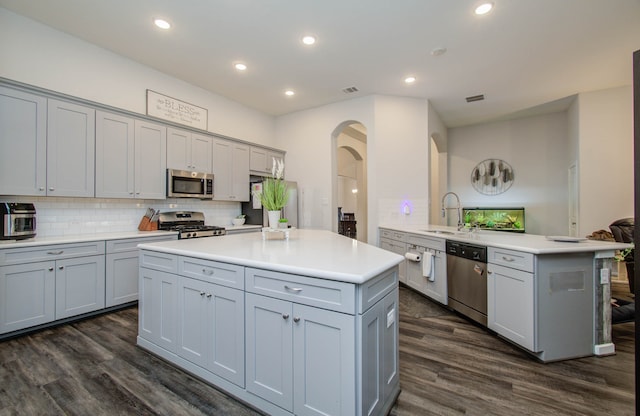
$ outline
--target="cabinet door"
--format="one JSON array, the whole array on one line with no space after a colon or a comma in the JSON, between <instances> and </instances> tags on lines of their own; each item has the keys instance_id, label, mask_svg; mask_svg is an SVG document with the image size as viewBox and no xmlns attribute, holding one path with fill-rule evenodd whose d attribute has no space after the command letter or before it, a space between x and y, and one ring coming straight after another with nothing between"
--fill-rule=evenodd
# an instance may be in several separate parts
<instances>
[{"instance_id":1,"label":"cabinet door","mask_svg":"<svg viewBox=\"0 0 640 416\"><path fill-rule=\"evenodd\" d=\"M232 192L233 200L246 202L249 201L249 194L250 190L249 181L249 146L234 142L233 149L232 188Z\"/></svg>"},{"instance_id":2,"label":"cabinet door","mask_svg":"<svg viewBox=\"0 0 640 416\"><path fill-rule=\"evenodd\" d=\"M170 352L176 352L178 311L177 302L178 294L177 285L178 275L140 267L139 272L139 335Z\"/></svg>"},{"instance_id":3,"label":"cabinet door","mask_svg":"<svg viewBox=\"0 0 640 416\"><path fill-rule=\"evenodd\" d=\"M53 321L55 317L55 276L54 261L0 267L0 333L5 333Z\"/></svg>"},{"instance_id":4,"label":"cabinet door","mask_svg":"<svg viewBox=\"0 0 640 416\"><path fill-rule=\"evenodd\" d=\"M135 251L111 254L106 254L105 298L105 306L109 307L125 303L134 301L138 299L138 253L136 249Z\"/></svg>"},{"instance_id":5,"label":"cabinet door","mask_svg":"<svg viewBox=\"0 0 640 416\"><path fill-rule=\"evenodd\" d=\"M293 346L292 321L292 303L268 297L246 293L246 390L276 405L289 411L293 410L293 367L292 350ZM318 360L319 366L324 364ZM353 389L353 383L350 388Z\"/></svg>"},{"instance_id":6,"label":"cabinet door","mask_svg":"<svg viewBox=\"0 0 640 416\"><path fill-rule=\"evenodd\" d=\"M250 152L250 170L265 173L270 172L267 168L267 151L265 148L257 147L251 147Z\"/></svg>"},{"instance_id":7,"label":"cabinet door","mask_svg":"<svg viewBox=\"0 0 640 416\"><path fill-rule=\"evenodd\" d=\"M188 278L179 278L178 295L178 321L179 334L178 338L177 353L184 358L204 368L207 366L208 335L207 330L211 318L208 314L206 296L211 297L211 284L197 280Z\"/></svg>"},{"instance_id":8,"label":"cabinet door","mask_svg":"<svg viewBox=\"0 0 640 416\"><path fill-rule=\"evenodd\" d=\"M488 307L487 311L488 327L508 339L534 352L534 278L532 273L526 272L489 263L488 268L488 290L487 295Z\"/></svg>"},{"instance_id":9,"label":"cabinet door","mask_svg":"<svg viewBox=\"0 0 640 416\"><path fill-rule=\"evenodd\" d=\"M167 168L185 170L194 170L191 161L191 133L186 131L172 128L167 128Z\"/></svg>"},{"instance_id":10,"label":"cabinet door","mask_svg":"<svg viewBox=\"0 0 640 416\"><path fill-rule=\"evenodd\" d=\"M434 300L442 304L447 305L448 303L447 283L446 266L446 254L441 251L434 251L432 259L434 263L433 268L433 272L435 276L433 282L424 277L424 294Z\"/></svg>"},{"instance_id":11,"label":"cabinet door","mask_svg":"<svg viewBox=\"0 0 640 416\"><path fill-rule=\"evenodd\" d=\"M213 159L214 187L214 200L230 200L232 193L232 189L231 185L232 181L233 151L232 142L224 139L214 139L213 146Z\"/></svg>"},{"instance_id":12,"label":"cabinet door","mask_svg":"<svg viewBox=\"0 0 640 416\"><path fill-rule=\"evenodd\" d=\"M46 195L46 145L47 99L43 97L3 87L0 87L0 195L25 195L42 196Z\"/></svg>"},{"instance_id":13,"label":"cabinet door","mask_svg":"<svg viewBox=\"0 0 640 416\"><path fill-rule=\"evenodd\" d=\"M135 120L135 127L135 195L136 198L152 199L166 199L166 128L161 125L140 120Z\"/></svg>"},{"instance_id":14,"label":"cabinet door","mask_svg":"<svg viewBox=\"0 0 640 416\"><path fill-rule=\"evenodd\" d=\"M205 296L208 311L207 315L211 318L207 321L207 332L209 340L209 360L207 368L215 374L241 387L245 387L245 315L244 292L239 290L212 284L210 289Z\"/></svg>"},{"instance_id":15,"label":"cabinet door","mask_svg":"<svg viewBox=\"0 0 640 416\"><path fill-rule=\"evenodd\" d=\"M354 386L356 385L355 374L355 316L334 312L298 304L293 304L293 322L294 414L299 415L353 415L356 411Z\"/></svg>"},{"instance_id":16,"label":"cabinet door","mask_svg":"<svg viewBox=\"0 0 640 416\"><path fill-rule=\"evenodd\" d=\"M66 102L49 99L48 104L47 131L47 196L94 197L95 151L95 110L90 108Z\"/></svg>"},{"instance_id":17,"label":"cabinet door","mask_svg":"<svg viewBox=\"0 0 640 416\"><path fill-rule=\"evenodd\" d=\"M406 243L380 238L380 248L393 252L402 256L404 256L407 251L407 247ZM400 282L405 283L407 282L406 273L406 268L407 260L403 260L399 265L399 273L398 277Z\"/></svg>"},{"instance_id":18,"label":"cabinet door","mask_svg":"<svg viewBox=\"0 0 640 416\"><path fill-rule=\"evenodd\" d=\"M134 198L134 119L101 111L96 111L96 197L109 198Z\"/></svg>"},{"instance_id":19,"label":"cabinet door","mask_svg":"<svg viewBox=\"0 0 640 416\"><path fill-rule=\"evenodd\" d=\"M64 318L101 309L105 307L105 255L92 256L60 260L56 261L56 319Z\"/></svg>"},{"instance_id":20,"label":"cabinet door","mask_svg":"<svg viewBox=\"0 0 640 416\"><path fill-rule=\"evenodd\" d=\"M191 165L193 170L200 172L212 173L212 159L213 139L204 135L192 134L191 145Z\"/></svg>"}]
</instances>

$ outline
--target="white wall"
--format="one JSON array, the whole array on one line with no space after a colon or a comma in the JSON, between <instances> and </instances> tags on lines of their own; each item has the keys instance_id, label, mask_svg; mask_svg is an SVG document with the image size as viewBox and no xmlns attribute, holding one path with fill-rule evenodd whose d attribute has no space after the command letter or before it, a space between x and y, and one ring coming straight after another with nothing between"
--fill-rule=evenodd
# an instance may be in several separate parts
<instances>
[{"instance_id":1,"label":"white wall","mask_svg":"<svg viewBox=\"0 0 640 416\"><path fill-rule=\"evenodd\" d=\"M263 145L275 146L275 118L194 86L74 37L13 13L0 7L0 76L9 79L142 114L146 114L146 90L149 89L204 108L208 109L208 131Z\"/></svg>"},{"instance_id":2,"label":"white wall","mask_svg":"<svg viewBox=\"0 0 640 416\"><path fill-rule=\"evenodd\" d=\"M367 130L368 222L368 242L377 243L377 227L383 223L425 224L427 219L428 169L427 106L426 100L381 96L368 96L279 117L277 121L277 146L287 150L287 178L298 182L301 186L301 208L302 226L309 228L332 229L335 202L332 195L332 136L337 128L347 121L361 122ZM406 201L412 208L412 213L409 217L401 214L402 206Z\"/></svg>"},{"instance_id":3,"label":"white wall","mask_svg":"<svg viewBox=\"0 0 640 416\"><path fill-rule=\"evenodd\" d=\"M632 86L615 88L579 94L577 100L579 149L579 235L584 236L601 229L609 230L608 225L617 219L634 216L633 161L633 109Z\"/></svg>"},{"instance_id":4,"label":"white wall","mask_svg":"<svg viewBox=\"0 0 640 416\"><path fill-rule=\"evenodd\" d=\"M525 222L527 233L547 235L565 235L568 231L567 171L569 164L567 112L553 114L450 129L448 135L448 151L449 161L448 172L449 190L458 193L463 206L472 207L525 207ZM502 194L491 196L482 195L472 187L470 177L473 169L481 160L496 158L504 160L512 166L515 176L514 182L511 188Z\"/></svg>"}]
</instances>

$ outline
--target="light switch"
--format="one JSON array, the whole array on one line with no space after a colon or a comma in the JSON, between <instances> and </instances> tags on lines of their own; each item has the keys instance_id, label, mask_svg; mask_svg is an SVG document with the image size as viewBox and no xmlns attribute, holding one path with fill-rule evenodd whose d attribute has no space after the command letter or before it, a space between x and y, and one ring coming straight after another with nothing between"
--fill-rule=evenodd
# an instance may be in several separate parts
<instances>
[{"instance_id":1,"label":"light switch","mask_svg":"<svg viewBox=\"0 0 640 416\"><path fill-rule=\"evenodd\" d=\"M608 268L604 268L600 270L600 284L606 284L610 283L610 271Z\"/></svg>"}]
</instances>

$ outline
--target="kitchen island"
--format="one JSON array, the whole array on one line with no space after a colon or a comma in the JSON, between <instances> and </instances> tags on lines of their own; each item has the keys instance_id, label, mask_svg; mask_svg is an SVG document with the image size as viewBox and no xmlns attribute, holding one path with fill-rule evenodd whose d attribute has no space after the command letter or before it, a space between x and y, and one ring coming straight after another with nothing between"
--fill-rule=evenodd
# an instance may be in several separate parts
<instances>
[{"instance_id":1,"label":"kitchen island","mask_svg":"<svg viewBox=\"0 0 640 416\"><path fill-rule=\"evenodd\" d=\"M486 281L486 323L489 329L530 353L543 362L562 360L592 355L606 355L615 352L615 347L611 341L611 297L610 278L616 251L628 248L629 244L590 240L563 236L545 236L494 231L471 231L442 226L391 226L380 227L380 246L396 253L408 252L407 259L401 266L400 281L431 298L462 313L451 293L450 282L456 282L460 271L449 267L460 263L452 262L447 250L451 244L462 243L486 249L486 263L476 262L472 276ZM431 280L425 277L415 255L426 251L433 253L435 269Z\"/></svg>"},{"instance_id":2,"label":"kitchen island","mask_svg":"<svg viewBox=\"0 0 640 416\"><path fill-rule=\"evenodd\" d=\"M386 415L399 394L398 353L398 265L403 257L328 231L316 230L293 230L288 239L263 239L259 233L250 233L140 245L138 345L258 409L271 415Z\"/></svg>"}]
</instances>

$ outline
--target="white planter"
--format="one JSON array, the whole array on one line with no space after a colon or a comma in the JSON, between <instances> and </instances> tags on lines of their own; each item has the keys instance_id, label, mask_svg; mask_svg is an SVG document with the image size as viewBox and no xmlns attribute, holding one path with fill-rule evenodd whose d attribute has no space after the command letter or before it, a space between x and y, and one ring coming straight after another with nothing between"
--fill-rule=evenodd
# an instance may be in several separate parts
<instances>
[{"instance_id":1,"label":"white planter","mask_svg":"<svg viewBox=\"0 0 640 416\"><path fill-rule=\"evenodd\" d=\"M276 229L278 228L281 211L279 210L275 210L277 211L268 211L269 228Z\"/></svg>"},{"instance_id":2,"label":"white planter","mask_svg":"<svg viewBox=\"0 0 640 416\"><path fill-rule=\"evenodd\" d=\"M236 218L232 219L232 224L236 226L239 226L244 224L245 222L245 218Z\"/></svg>"}]
</instances>

